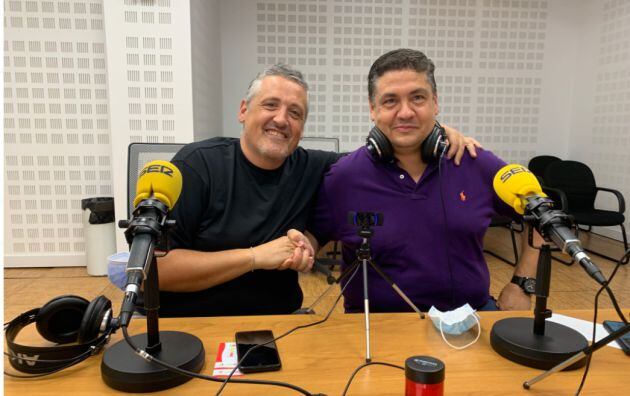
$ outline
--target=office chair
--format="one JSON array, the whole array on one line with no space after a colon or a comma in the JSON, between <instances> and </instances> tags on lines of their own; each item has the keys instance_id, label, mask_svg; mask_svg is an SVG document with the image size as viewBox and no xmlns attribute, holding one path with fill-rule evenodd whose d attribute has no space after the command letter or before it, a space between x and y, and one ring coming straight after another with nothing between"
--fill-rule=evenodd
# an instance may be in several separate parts
<instances>
[{"instance_id":1,"label":"office chair","mask_svg":"<svg viewBox=\"0 0 630 396\"><path fill-rule=\"evenodd\" d=\"M326 253L327 258L316 258L313 266L313 270L321 273L326 276L328 284L333 284L336 278L332 275L335 265L340 265L341 261L337 257L340 253L338 242L334 241L333 246L331 251ZM315 137L303 137L300 142L300 146L305 149L312 150L322 150L326 151L339 152L339 141L337 138Z\"/></svg>"},{"instance_id":2,"label":"office chair","mask_svg":"<svg viewBox=\"0 0 630 396\"><path fill-rule=\"evenodd\" d=\"M554 202L560 202L561 199L554 189L546 189L545 186L544 174L547 167L551 164L561 160L560 158L549 155L542 155L531 158L528 164L528 169L535 175L544 191ZM573 260L566 261L552 254L552 259L568 266L573 264Z\"/></svg>"},{"instance_id":3,"label":"office chair","mask_svg":"<svg viewBox=\"0 0 630 396\"><path fill-rule=\"evenodd\" d=\"M319 150L335 152L339 152L339 138L317 137L303 137L300 141L300 146L305 149L310 150Z\"/></svg>"},{"instance_id":4,"label":"office chair","mask_svg":"<svg viewBox=\"0 0 630 396\"><path fill-rule=\"evenodd\" d=\"M519 257L518 252L515 236L515 232L519 232L519 233L523 231L523 226L522 222L516 222L511 218L507 216L498 215L494 215L488 227L504 227L509 229L511 238L514 259L511 260L503 256L488 249L484 248L484 252L491 255L496 258L510 265L515 266L518 262ZM515 228L516 224L520 225L520 229Z\"/></svg>"},{"instance_id":5,"label":"office chair","mask_svg":"<svg viewBox=\"0 0 630 396\"><path fill-rule=\"evenodd\" d=\"M531 158L528 164L528 168L539 180L540 184L544 186L544 173L546 169L550 164L562 160L559 158L554 156L548 155L542 155Z\"/></svg>"},{"instance_id":6,"label":"office chair","mask_svg":"<svg viewBox=\"0 0 630 396\"><path fill-rule=\"evenodd\" d=\"M622 233L624 252L628 249L627 235L624 224L625 201L623 195L617 190L597 186L593 172L586 164L576 161L556 161L547 167L544 174L545 190L551 190L560 197L561 209L574 218L576 228L576 232L583 231L590 232L593 226L620 226ZM614 194L618 202L618 210L601 210L594 207L596 195L599 191L608 192ZM585 248L585 250L612 261L616 262L616 259L604 254ZM580 225L587 226L587 229L580 228ZM627 258L623 264L627 264Z\"/></svg>"}]
</instances>

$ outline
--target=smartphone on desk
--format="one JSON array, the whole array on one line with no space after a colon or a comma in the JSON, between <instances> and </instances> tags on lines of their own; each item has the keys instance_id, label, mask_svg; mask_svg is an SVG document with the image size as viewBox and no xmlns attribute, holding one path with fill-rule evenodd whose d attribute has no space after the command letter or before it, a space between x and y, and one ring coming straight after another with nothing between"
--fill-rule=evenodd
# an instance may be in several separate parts
<instances>
[{"instance_id":1,"label":"smartphone on desk","mask_svg":"<svg viewBox=\"0 0 630 396\"><path fill-rule=\"evenodd\" d=\"M615 340L625 353L626 355L630 355L630 332L623 334L623 336ZM620 321L612 321L604 320L603 323L604 328L610 333L618 330L625 325Z\"/></svg>"},{"instance_id":2,"label":"smartphone on desk","mask_svg":"<svg viewBox=\"0 0 630 396\"><path fill-rule=\"evenodd\" d=\"M240 371L244 373L250 373L281 370L281 363L277 347L275 342L271 342L274 338L273 333L268 330L262 330L260 331L252 331L236 332L235 337L237 352L237 358L239 362L245 354L256 345L265 344L253 350L239 366Z\"/></svg>"}]
</instances>

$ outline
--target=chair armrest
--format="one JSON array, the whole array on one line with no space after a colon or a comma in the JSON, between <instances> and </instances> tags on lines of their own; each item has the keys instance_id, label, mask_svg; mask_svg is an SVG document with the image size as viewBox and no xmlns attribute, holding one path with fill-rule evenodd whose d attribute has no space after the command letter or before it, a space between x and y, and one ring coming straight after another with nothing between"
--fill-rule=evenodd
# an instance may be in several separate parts
<instances>
[{"instance_id":1,"label":"chair armrest","mask_svg":"<svg viewBox=\"0 0 630 396\"><path fill-rule=\"evenodd\" d=\"M618 190L600 187L596 187L597 192L598 191L603 191L613 193L616 197L618 201L619 205L619 213L624 213L625 211L625 201L623 195Z\"/></svg>"},{"instance_id":2,"label":"chair armrest","mask_svg":"<svg viewBox=\"0 0 630 396\"><path fill-rule=\"evenodd\" d=\"M543 186L543 190L547 195L552 196L557 196L561 199L560 200L561 207L557 209L559 209L567 213L568 213L569 209L568 200L565 192L560 189L546 186ZM550 192L552 193L554 194L550 194Z\"/></svg>"},{"instance_id":3,"label":"chair armrest","mask_svg":"<svg viewBox=\"0 0 630 396\"><path fill-rule=\"evenodd\" d=\"M519 233L522 233L524 230L524 222L521 220L517 221L514 221L512 222L512 226L513 230Z\"/></svg>"}]
</instances>

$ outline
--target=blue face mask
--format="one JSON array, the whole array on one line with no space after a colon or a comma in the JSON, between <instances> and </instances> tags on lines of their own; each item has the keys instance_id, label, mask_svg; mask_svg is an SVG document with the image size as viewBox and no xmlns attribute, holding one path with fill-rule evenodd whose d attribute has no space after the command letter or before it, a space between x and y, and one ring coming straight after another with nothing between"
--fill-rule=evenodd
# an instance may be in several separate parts
<instances>
[{"instance_id":1,"label":"blue face mask","mask_svg":"<svg viewBox=\"0 0 630 396\"><path fill-rule=\"evenodd\" d=\"M434 325L441 333L443 340L450 346L456 349L463 349L475 343L479 338L481 331L479 319L473 308L468 303L452 311L443 312L432 306L428 312L428 314ZM474 341L464 346L460 347L455 346L448 342L444 336L444 333L452 335L460 335L471 329L476 323L478 326L478 334Z\"/></svg>"}]
</instances>

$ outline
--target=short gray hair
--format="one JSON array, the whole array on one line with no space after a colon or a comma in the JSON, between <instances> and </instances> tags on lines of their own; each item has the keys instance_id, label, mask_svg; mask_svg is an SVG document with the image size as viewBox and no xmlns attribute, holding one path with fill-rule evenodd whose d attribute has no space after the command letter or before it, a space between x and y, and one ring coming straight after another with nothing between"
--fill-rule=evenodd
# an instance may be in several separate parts
<instances>
[{"instance_id":1,"label":"short gray hair","mask_svg":"<svg viewBox=\"0 0 630 396\"><path fill-rule=\"evenodd\" d=\"M245 100L248 105L251 100L259 91L263 78L270 76L279 76L296 83L302 87L305 91L307 100L306 105L306 111L308 114L308 85L301 72L287 65L278 64L270 66L261 71L250 83L246 93Z\"/></svg>"}]
</instances>

